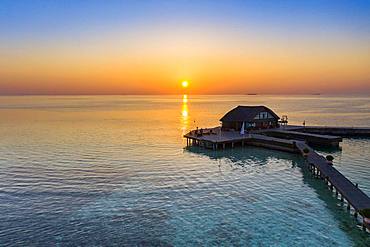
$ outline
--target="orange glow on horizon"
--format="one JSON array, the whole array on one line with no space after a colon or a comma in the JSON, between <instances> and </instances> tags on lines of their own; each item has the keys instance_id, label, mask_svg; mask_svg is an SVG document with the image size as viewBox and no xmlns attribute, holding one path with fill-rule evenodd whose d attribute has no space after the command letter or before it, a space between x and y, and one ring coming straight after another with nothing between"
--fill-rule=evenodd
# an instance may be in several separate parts
<instances>
[{"instance_id":1,"label":"orange glow on horizon","mask_svg":"<svg viewBox=\"0 0 370 247\"><path fill-rule=\"evenodd\" d=\"M162 30L162 35L148 32L135 34L132 38L124 39L113 35L91 41L88 45L82 46L73 41L57 41L48 45L38 44L14 45L13 49L4 50L0 59L0 92L4 94L18 93L65 94L180 94L187 93L191 85L191 94L222 94L235 93L239 94L252 93L270 94L277 93L289 94L300 93L335 93L370 92L370 53L364 52L370 49L370 44L361 40L351 40L343 43L311 38L299 40L276 40L273 46L257 36L242 36L237 33L228 33L224 35L204 32L177 33L173 30Z\"/></svg>"}]
</instances>

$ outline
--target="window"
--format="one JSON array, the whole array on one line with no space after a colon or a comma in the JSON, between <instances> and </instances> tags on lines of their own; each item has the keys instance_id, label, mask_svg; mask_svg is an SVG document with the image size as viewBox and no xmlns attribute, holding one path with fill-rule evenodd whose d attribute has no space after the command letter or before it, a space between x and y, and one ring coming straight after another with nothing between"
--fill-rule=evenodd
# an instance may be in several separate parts
<instances>
[{"instance_id":1,"label":"window","mask_svg":"<svg viewBox=\"0 0 370 247\"><path fill-rule=\"evenodd\" d=\"M257 114L257 115L253 118L257 120L260 119L268 119L275 118L268 112L261 112Z\"/></svg>"}]
</instances>

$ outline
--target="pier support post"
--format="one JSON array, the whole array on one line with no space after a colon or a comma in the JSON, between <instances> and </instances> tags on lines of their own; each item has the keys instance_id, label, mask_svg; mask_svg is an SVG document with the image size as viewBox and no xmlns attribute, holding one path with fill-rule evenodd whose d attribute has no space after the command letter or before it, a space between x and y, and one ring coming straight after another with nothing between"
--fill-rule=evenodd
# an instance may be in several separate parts
<instances>
[{"instance_id":1,"label":"pier support post","mask_svg":"<svg viewBox=\"0 0 370 247\"><path fill-rule=\"evenodd\" d=\"M341 196L341 202L345 201L344 200L342 193Z\"/></svg>"},{"instance_id":2,"label":"pier support post","mask_svg":"<svg viewBox=\"0 0 370 247\"><path fill-rule=\"evenodd\" d=\"M347 210L350 210L350 204L348 200L347 203Z\"/></svg>"},{"instance_id":3,"label":"pier support post","mask_svg":"<svg viewBox=\"0 0 370 247\"><path fill-rule=\"evenodd\" d=\"M227 144L223 143L223 149L225 149L226 145Z\"/></svg>"},{"instance_id":4,"label":"pier support post","mask_svg":"<svg viewBox=\"0 0 370 247\"><path fill-rule=\"evenodd\" d=\"M234 142L231 143L232 148L234 148Z\"/></svg>"},{"instance_id":5,"label":"pier support post","mask_svg":"<svg viewBox=\"0 0 370 247\"><path fill-rule=\"evenodd\" d=\"M358 217L358 213L359 212L355 211L354 216L356 219Z\"/></svg>"}]
</instances>

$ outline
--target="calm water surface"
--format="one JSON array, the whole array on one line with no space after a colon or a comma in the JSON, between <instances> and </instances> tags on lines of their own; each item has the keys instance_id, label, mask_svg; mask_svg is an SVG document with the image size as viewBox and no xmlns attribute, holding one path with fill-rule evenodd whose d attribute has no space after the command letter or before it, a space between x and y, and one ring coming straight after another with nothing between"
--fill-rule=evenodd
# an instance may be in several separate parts
<instances>
[{"instance_id":1,"label":"calm water surface","mask_svg":"<svg viewBox=\"0 0 370 247\"><path fill-rule=\"evenodd\" d=\"M321 181L314 180L304 168L302 159L296 155L252 147L238 148L217 152L195 148L185 149L186 141L182 139L182 134L194 127L218 126L221 115L238 104L268 105L280 115L288 115L291 124L300 124L305 120L308 125L370 126L370 99L366 97L289 96L190 96L80 96L0 97L0 246L73 246L78 245L101 246L107 245L128 246L370 246L370 235L361 231L358 223L334 197ZM370 139L344 139L341 150L320 150L323 154L330 153L335 157L335 166L370 195Z\"/></svg>"}]
</instances>

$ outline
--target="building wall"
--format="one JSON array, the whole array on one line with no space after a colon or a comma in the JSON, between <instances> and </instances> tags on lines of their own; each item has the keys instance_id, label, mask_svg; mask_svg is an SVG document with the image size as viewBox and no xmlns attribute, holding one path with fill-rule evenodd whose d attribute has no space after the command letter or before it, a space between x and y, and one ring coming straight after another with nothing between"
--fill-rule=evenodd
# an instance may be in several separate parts
<instances>
[{"instance_id":1,"label":"building wall","mask_svg":"<svg viewBox=\"0 0 370 247\"><path fill-rule=\"evenodd\" d=\"M222 129L227 130L229 129L240 130L242 125L242 122L238 122L232 121L234 122L222 122Z\"/></svg>"},{"instance_id":2,"label":"building wall","mask_svg":"<svg viewBox=\"0 0 370 247\"><path fill-rule=\"evenodd\" d=\"M248 129L257 129L273 127L278 127L278 120L276 119L261 119L259 120L247 122L245 124L245 128ZM242 124L244 122L233 121L231 122L222 122L222 129L225 130L233 129L238 131L241 130Z\"/></svg>"}]
</instances>

